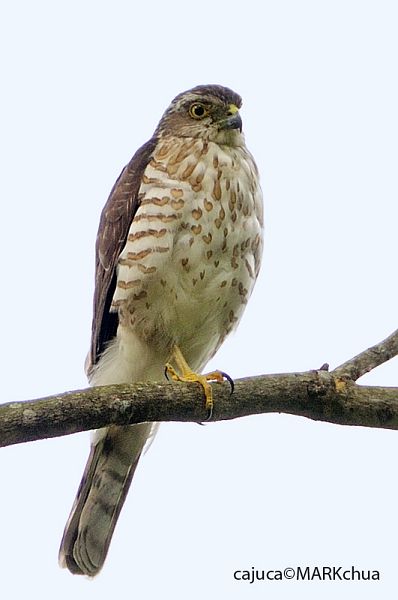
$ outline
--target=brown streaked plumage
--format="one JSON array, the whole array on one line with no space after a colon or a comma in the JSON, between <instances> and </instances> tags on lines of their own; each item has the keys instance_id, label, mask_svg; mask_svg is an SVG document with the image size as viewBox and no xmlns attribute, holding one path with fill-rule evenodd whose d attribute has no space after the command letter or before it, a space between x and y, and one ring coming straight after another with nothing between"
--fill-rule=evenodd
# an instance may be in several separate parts
<instances>
[{"instance_id":1,"label":"brown streaked plumage","mask_svg":"<svg viewBox=\"0 0 398 600\"><path fill-rule=\"evenodd\" d=\"M233 91L218 85L196 87L177 96L165 112L151 139L138 150L117 180L101 215L96 247L96 263L92 341L87 363L87 372L91 385L163 379L164 365L171 359L179 357L179 366L186 363L199 373L239 321L254 285L259 270L262 244L262 200L255 163L245 146L240 115L241 98ZM61 542L60 563L74 573L95 576L103 566L116 522L144 447L157 426L146 423L129 427L110 426L96 433L82 481Z\"/></svg>"}]
</instances>

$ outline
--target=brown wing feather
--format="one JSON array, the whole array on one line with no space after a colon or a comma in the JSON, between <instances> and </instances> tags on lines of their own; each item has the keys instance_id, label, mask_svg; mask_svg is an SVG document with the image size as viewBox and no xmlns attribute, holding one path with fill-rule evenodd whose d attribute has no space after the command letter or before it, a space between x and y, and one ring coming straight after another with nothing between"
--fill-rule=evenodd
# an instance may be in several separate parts
<instances>
[{"instance_id":1,"label":"brown wing feather","mask_svg":"<svg viewBox=\"0 0 398 600\"><path fill-rule=\"evenodd\" d=\"M96 263L91 346L88 364L86 368L88 375L107 344L116 334L118 323L118 314L110 311L110 307L114 293L116 282L116 267L119 256L126 242L130 225L139 206L138 192L141 182L142 175L148 163L157 141L154 136L137 151L131 160L123 170L113 187L101 215L96 244Z\"/></svg>"}]
</instances>

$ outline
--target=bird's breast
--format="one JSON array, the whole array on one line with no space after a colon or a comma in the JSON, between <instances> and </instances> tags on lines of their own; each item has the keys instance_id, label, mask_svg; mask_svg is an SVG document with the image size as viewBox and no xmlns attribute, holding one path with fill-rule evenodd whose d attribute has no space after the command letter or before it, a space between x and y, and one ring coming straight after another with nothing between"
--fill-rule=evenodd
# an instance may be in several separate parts
<instances>
[{"instance_id":1,"label":"bird's breast","mask_svg":"<svg viewBox=\"0 0 398 600\"><path fill-rule=\"evenodd\" d=\"M254 285L260 263L262 240L262 212L261 195L256 168L250 154L243 148L227 148L197 140L174 143L170 139L159 143L143 175L140 190L140 205L131 224L126 244L120 256L117 269L117 283L113 301L113 309L118 310L121 325L139 331L142 336L162 344L178 343L185 350L189 360L189 349L196 345L206 349L207 354L213 354L224 338L237 325ZM200 354L199 348L191 352ZM191 361L198 362L193 355Z\"/></svg>"}]
</instances>

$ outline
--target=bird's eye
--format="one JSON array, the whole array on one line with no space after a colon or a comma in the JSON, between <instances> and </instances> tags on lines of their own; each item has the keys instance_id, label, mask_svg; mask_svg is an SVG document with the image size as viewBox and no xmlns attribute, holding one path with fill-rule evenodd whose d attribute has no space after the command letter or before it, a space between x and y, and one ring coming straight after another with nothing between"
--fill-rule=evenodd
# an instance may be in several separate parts
<instances>
[{"instance_id":1,"label":"bird's eye","mask_svg":"<svg viewBox=\"0 0 398 600\"><path fill-rule=\"evenodd\" d=\"M206 108L203 104L199 103L192 103L189 109L189 115L195 119L201 119L207 116L208 112Z\"/></svg>"}]
</instances>

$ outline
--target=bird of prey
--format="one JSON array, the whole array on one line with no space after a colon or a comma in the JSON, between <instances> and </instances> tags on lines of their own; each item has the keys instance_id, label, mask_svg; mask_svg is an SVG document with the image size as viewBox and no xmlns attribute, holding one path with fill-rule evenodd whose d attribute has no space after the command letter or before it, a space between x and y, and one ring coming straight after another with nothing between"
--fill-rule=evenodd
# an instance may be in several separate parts
<instances>
[{"instance_id":1,"label":"bird of prey","mask_svg":"<svg viewBox=\"0 0 398 600\"><path fill-rule=\"evenodd\" d=\"M151 139L140 148L122 171L113 188L101 215L96 245L96 266L91 348L85 366L91 386L148 381L158 381L164 378L165 364L171 378L199 382L203 388L207 408L211 415L212 401L210 381L223 379L221 372L199 375L227 336L238 324L259 273L262 248L262 198L257 167L245 144L240 114L241 96L221 85L200 85L176 96L163 115ZM112 425L96 432L81 483L65 529L60 549L60 564L76 574L96 575L103 566L115 525L146 442L153 435L156 425L148 422L124 427Z\"/></svg>"}]
</instances>

